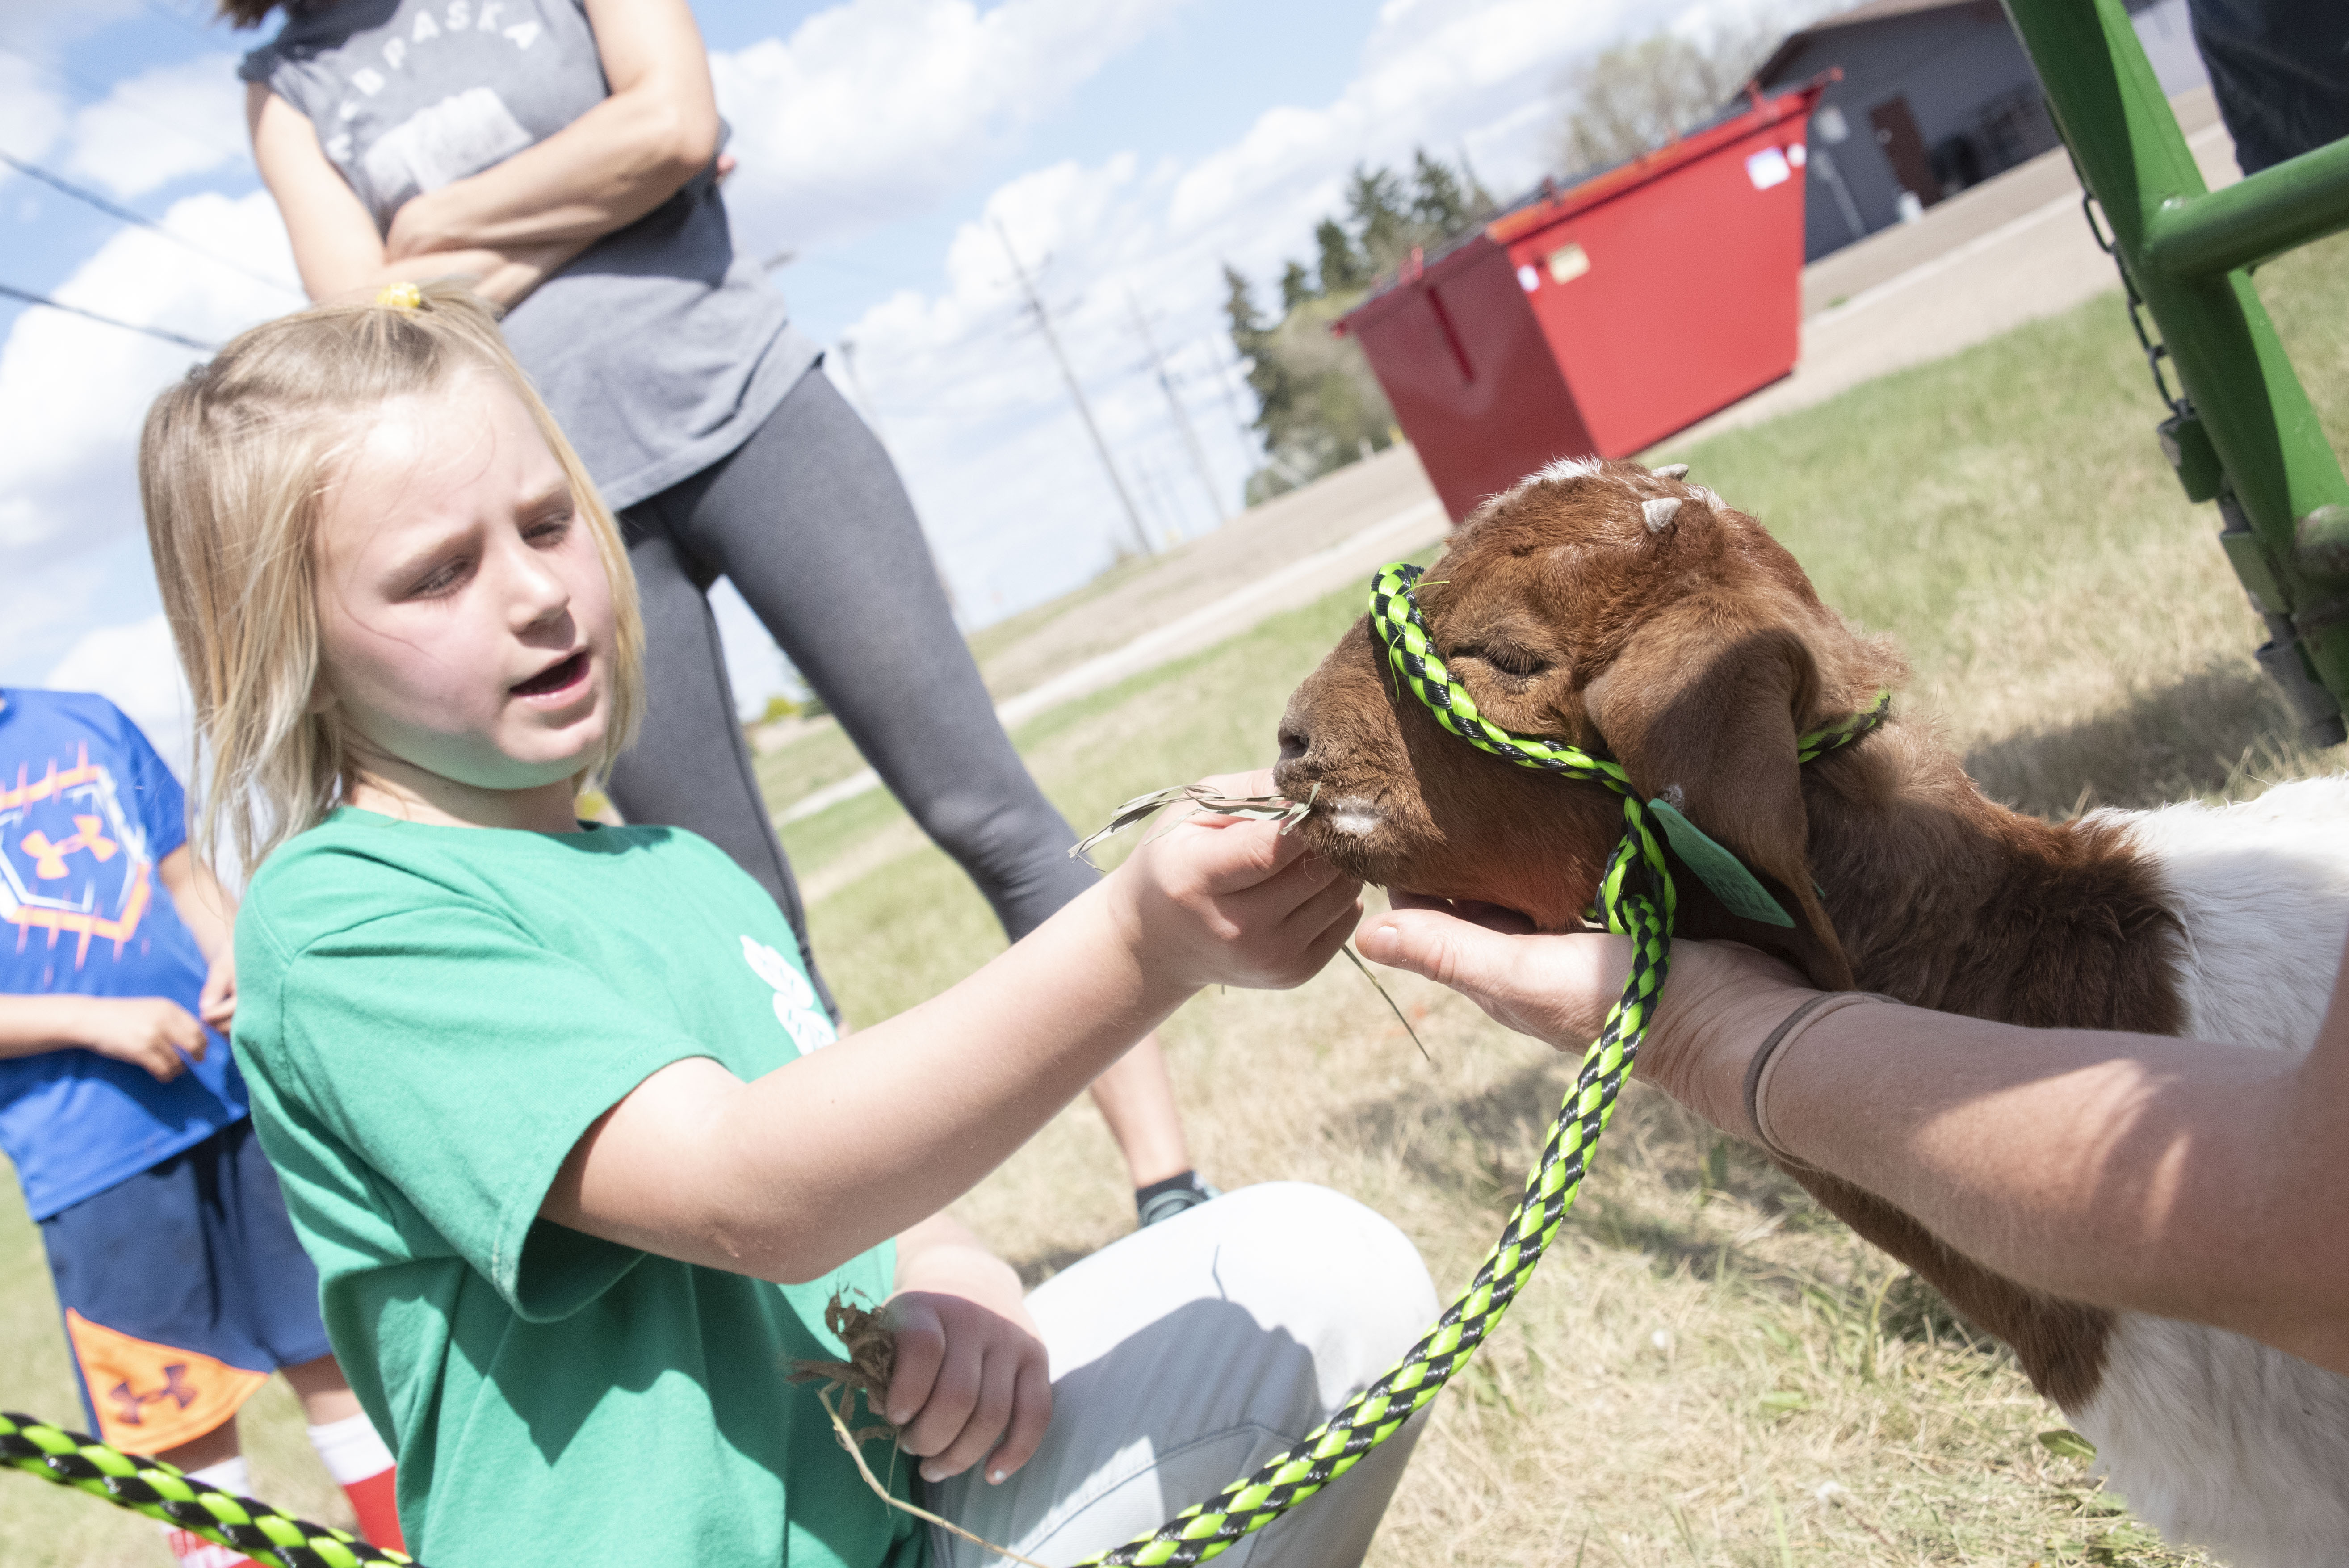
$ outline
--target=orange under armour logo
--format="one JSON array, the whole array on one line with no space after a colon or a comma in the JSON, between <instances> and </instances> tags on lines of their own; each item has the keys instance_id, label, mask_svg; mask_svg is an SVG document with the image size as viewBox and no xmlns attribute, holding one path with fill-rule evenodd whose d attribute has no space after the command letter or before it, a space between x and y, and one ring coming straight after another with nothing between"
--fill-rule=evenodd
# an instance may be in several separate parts
<instances>
[{"instance_id":1,"label":"orange under armour logo","mask_svg":"<svg viewBox=\"0 0 2349 1568\"><path fill-rule=\"evenodd\" d=\"M94 815L76 815L73 820L78 831L63 840L53 842L38 829L27 834L19 841L26 851L35 857L35 872L39 878L49 880L62 879L69 873L65 857L77 851L88 850L100 863L109 860L118 851L119 844L102 835L103 819Z\"/></svg>"},{"instance_id":2,"label":"orange under armour logo","mask_svg":"<svg viewBox=\"0 0 2349 1568\"><path fill-rule=\"evenodd\" d=\"M108 1396L118 1405L117 1419L127 1425L141 1425L143 1407L171 1400L182 1411L200 1396L185 1383L186 1363L174 1363L163 1367L165 1383L163 1387L153 1392L142 1394L135 1392L128 1379L119 1382Z\"/></svg>"}]
</instances>

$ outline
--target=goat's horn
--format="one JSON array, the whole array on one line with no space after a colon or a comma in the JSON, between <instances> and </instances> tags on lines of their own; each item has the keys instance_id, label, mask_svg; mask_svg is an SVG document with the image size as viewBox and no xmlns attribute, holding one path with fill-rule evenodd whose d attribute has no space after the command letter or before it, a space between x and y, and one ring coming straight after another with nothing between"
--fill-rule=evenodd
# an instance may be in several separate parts
<instances>
[{"instance_id":1,"label":"goat's horn","mask_svg":"<svg viewBox=\"0 0 2349 1568\"><path fill-rule=\"evenodd\" d=\"M1647 529L1652 533L1660 533L1669 525L1682 504L1682 498L1672 497L1648 500L1642 503L1641 508Z\"/></svg>"},{"instance_id":2,"label":"goat's horn","mask_svg":"<svg viewBox=\"0 0 2349 1568\"><path fill-rule=\"evenodd\" d=\"M1656 468L1651 470L1655 476L1671 480L1683 480L1690 470L1689 465L1685 463L1673 463Z\"/></svg>"}]
</instances>

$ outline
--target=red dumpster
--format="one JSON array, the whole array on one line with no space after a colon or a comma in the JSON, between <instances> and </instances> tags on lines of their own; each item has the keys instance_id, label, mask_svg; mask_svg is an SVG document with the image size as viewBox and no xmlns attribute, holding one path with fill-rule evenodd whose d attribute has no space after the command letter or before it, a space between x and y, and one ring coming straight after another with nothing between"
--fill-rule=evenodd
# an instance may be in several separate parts
<instances>
[{"instance_id":1,"label":"red dumpster","mask_svg":"<svg viewBox=\"0 0 2349 1568\"><path fill-rule=\"evenodd\" d=\"M1826 77L1753 107L1570 189L1543 191L1433 259L1414 261L1333 328L1356 335L1453 520L1558 457L1632 455L1791 372L1798 351L1806 124Z\"/></svg>"}]
</instances>

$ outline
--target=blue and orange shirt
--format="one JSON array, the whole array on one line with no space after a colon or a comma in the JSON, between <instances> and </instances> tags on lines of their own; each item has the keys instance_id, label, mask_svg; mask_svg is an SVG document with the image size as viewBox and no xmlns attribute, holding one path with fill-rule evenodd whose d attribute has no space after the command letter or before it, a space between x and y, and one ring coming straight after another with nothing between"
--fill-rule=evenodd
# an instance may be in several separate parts
<instances>
[{"instance_id":1,"label":"blue and orange shirt","mask_svg":"<svg viewBox=\"0 0 2349 1568\"><path fill-rule=\"evenodd\" d=\"M208 965L158 878L157 866L185 841L185 800L181 787L142 733L112 703L94 695L0 688L0 993L166 997L196 1014ZM15 1164L30 1213L36 1221L103 1191L212 1135L247 1114L246 1089L223 1037L210 1031L205 1059L166 1085L139 1068L75 1047L0 1061L0 1148Z\"/></svg>"}]
</instances>

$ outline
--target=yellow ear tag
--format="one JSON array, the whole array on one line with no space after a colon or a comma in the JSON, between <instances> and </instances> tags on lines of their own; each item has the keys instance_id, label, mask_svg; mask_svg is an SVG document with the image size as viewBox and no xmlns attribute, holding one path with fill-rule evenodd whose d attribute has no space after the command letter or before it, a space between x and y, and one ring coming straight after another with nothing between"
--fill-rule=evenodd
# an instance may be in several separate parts
<instances>
[{"instance_id":1,"label":"yellow ear tag","mask_svg":"<svg viewBox=\"0 0 2349 1568\"><path fill-rule=\"evenodd\" d=\"M1674 852L1734 915L1776 926L1791 928L1795 923L1736 856L1704 833L1661 797L1648 803L1648 810L1661 823Z\"/></svg>"},{"instance_id":2,"label":"yellow ear tag","mask_svg":"<svg viewBox=\"0 0 2349 1568\"><path fill-rule=\"evenodd\" d=\"M376 304L384 308L411 311L420 308L423 299L419 287L412 282L401 282L386 285L377 296Z\"/></svg>"}]
</instances>

